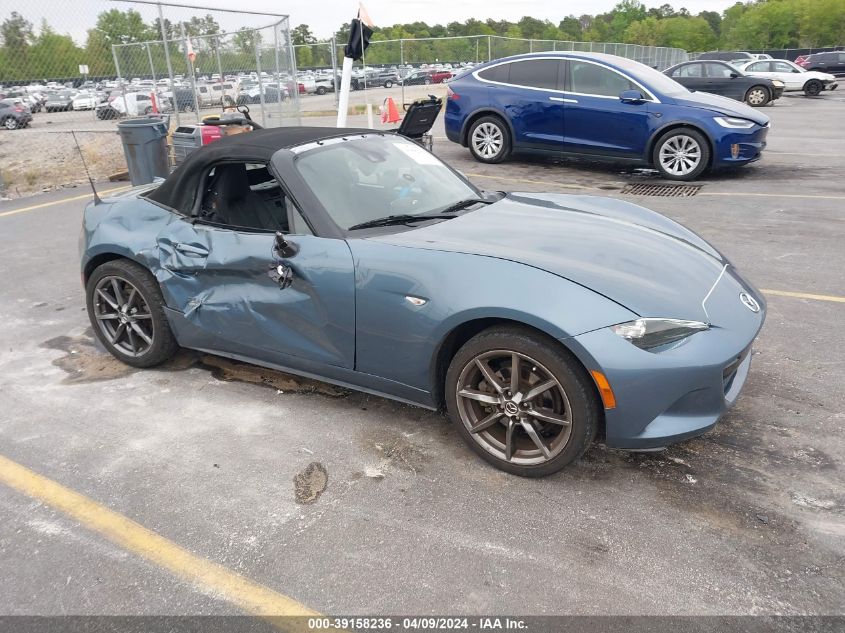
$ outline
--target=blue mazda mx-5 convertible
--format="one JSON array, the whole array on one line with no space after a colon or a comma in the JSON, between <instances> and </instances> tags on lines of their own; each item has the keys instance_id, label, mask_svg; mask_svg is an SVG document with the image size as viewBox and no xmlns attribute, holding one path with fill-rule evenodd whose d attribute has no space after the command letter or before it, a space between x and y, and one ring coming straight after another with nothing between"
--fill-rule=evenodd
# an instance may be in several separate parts
<instances>
[{"instance_id":1,"label":"blue mazda mx-5 convertible","mask_svg":"<svg viewBox=\"0 0 845 633\"><path fill-rule=\"evenodd\" d=\"M694 233L655 212L615 199L553 194L484 192L417 144L396 135L364 129L284 128L232 136L196 151L163 183L140 188L86 207L82 237L82 270L90 318L96 335L113 355L132 366L147 367L164 362L181 346L280 369L434 409L444 405L470 447L496 467L519 475L538 476L554 472L580 456L599 432L610 446L637 449L661 447L706 432L736 399L748 375L751 345L764 320L764 300L718 251Z\"/></svg>"}]
</instances>

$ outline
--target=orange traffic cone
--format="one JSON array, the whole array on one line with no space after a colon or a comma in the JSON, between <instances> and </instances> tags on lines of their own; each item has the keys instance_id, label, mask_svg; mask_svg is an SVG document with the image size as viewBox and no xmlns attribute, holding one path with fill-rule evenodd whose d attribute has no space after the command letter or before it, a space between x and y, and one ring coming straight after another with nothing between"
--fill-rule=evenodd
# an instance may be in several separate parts
<instances>
[{"instance_id":1,"label":"orange traffic cone","mask_svg":"<svg viewBox=\"0 0 845 633\"><path fill-rule=\"evenodd\" d=\"M394 101L391 97L387 97L384 102L384 106L382 109L381 121L383 124L388 123L395 123L401 120L397 107Z\"/></svg>"}]
</instances>

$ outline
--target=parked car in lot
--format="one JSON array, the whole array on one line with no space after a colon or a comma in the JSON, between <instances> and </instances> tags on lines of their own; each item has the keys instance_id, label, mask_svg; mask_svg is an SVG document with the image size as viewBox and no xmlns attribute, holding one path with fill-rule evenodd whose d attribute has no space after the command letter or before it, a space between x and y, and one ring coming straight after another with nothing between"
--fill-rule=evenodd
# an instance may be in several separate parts
<instances>
[{"instance_id":1,"label":"parked car in lot","mask_svg":"<svg viewBox=\"0 0 845 633\"><path fill-rule=\"evenodd\" d=\"M81 92L74 96L71 102L71 106L74 111L95 109L97 105L101 102L101 98L96 93L85 93Z\"/></svg>"},{"instance_id":2,"label":"parked car in lot","mask_svg":"<svg viewBox=\"0 0 845 633\"><path fill-rule=\"evenodd\" d=\"M719 96L691 91L658 71L636 61L598 53L559 52L522 55L485 63L449 82L445 119L446 137L468 148L476 160L488 163L502 162L514 151L539 152L561 156L582 156L652 165L665 179L692 180L708 169L742 165L760 159L769 127L769 117L747 106Z\"/></svg>"},{"instance_id":3,"label":"parked car in lot","mask_svg":"<svg viewBox=\"0 0 845 633\"><path fill-rule=\"evenodd\" d=\"M747 76L737 66L721 61L692 61L680 63L667 69L663 72L691 91L699 91L720 95L745 102L754 107L762 107L781 97L784 89L783 82L766 78Z\"/></svg>"},{"instance_id":4,"label":"parked car in lot","mask_svg":"<svg viewBox=\"0 0 845 633\"><path fill-rule=\"evenodd\" d=\"M46 112L66 111L71 109L73 98L76 93L72 91L59 91L49 95L44 105L44 108Z\"/></svg>"},{"instance_id":5,"label":"parked car in lot","mask_svg":"<svg viewBox=\"0 0 845 633\"><path fill-rule=\"evenodd\" d=\"M196 108L195 92L189 88L179 88L177 87L171 91L168 95L169 100L173 109L177 109L181 112L193 112Z\"/></svg>"},{"instance_id":6,"label":"parked car in lot","mask_svg":"<svg viewBox=\"0 0 845 633\"><path fill-rule=\"evenodd\" d=\"M5 100L0 100L0 126L8 130L12 130L27 127L32 120L32 113L22 105Z\"/></svg>"},{"instance_id":7,"label":"parked car in lot","mask_svg":"<svg viewBox=\"0 0 845 633\"><path fill-rule=\"evenodd\" d=\"M150 114L154 111L152 95L146 91L141 92L113 93L106 102L98 105L96 111L97 118L106 119L118 118L122 116L138 116ZM157 110L162 111L169 109L172 100L160 93L157 98Z\"/></svg>"},{"instance_id":8,"label":"parked car in lot","mask_svg":"<svg viewBox=\"0 0 845 633\"><path fill-rule=\"evenodd\" d=\"M422 69L413 71L402 78L400 83L404 85L429 85L435 83L433 76L436 71L433 69Z\"/></svg>"},{"instance_id":9,"label":"parked car in lot","mask_svg":"<svg viewBox=\"0 0 845 633\"><path fill-rule=\"evenodd\" d=\"M815 96L826 90L835 90L838 85L837 78L833 75L816 71L808 71L797 64L786 60L766 60L747 63L738 67L747 75L781 81L785 84L784 91L802 91L808 96Z\"/></svg>"},{"instance_id":10,"label":"parked car in lot","mask_svg":"<svg viewBox=\"0 0 845 633\"><path fill-rule=\"evenodd\" d=\"M750 371L752 345L765 320L765 300L712 245L674 221L636 205L610 198L542 193L483 192L424 148L395 134L358 129L283 127L226 137L194 151L161 185L151 184L89 206L84 211L81 266L87 308L94 334L114 357L134 367L159 366L183 346L312 377L432 409L446 407L458 433L479 456L497 468L522 476L544 476L559 470L582 456L600 430L608 447L639 449L659 448L707 432L737 399Z\"/></svg>"},{"instance_id":11,"label":"parked car in lot","mask_svg":"<svg viewBox=\"0 0 845 633\"><path fill-rule=\"evenodd\" d=\"M716 60L730 62L736 62L745 63L757 59L757 57L751 53L739 51L712 51L703 53L698 56L696 61L711 60Z\"/></svg>"},{"instance_id":12,"label":"parked car in lot","mask_svg":"<svg viewBox=\"0 0 845 633\"><path fill-rule=\"evenodd\" d=\"M799 65L808 70L822 72L832 74L838 77L845 77L845 51L837 51L812 54L807 56L799 62Z\"/></svg>"}]
</instances>

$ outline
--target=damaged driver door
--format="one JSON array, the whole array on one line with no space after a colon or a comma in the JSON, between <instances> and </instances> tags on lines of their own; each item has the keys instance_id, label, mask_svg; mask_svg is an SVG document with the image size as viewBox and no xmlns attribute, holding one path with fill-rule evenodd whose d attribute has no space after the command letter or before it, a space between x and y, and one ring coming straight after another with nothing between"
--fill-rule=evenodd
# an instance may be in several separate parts
<instances>
[{"instance_id":1,"label":"damaged driver door","mask_svg":"<svg viewBox=\"0 0 845 633\"><path fill-rule=\"evenodd\" d=\"M187 347L248 358L305 370L322 364L351 369L354 363L354 273L352 257L345 241L302 234L281 235L271 231L221 227L185 219L176 219L157 237L161 268L159 278L180 342Z\"/></svg>"}]
</instances>

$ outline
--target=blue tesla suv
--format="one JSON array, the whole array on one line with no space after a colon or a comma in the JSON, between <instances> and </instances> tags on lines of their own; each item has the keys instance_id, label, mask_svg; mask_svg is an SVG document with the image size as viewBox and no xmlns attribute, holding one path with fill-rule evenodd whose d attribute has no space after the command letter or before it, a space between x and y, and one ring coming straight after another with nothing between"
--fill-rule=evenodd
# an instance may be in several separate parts
<instances>
[{"instance_id":1,"label":"blue tesla suv","mask_svg":"<svg viewBox=\"0 0 845 633\"><path fill-rule=\"evenodd\" d=\"M447 138L464 146L482 163L499 163L515 152L537 152L615 160L651 165L669 180L694 180L707 169L743 165L759 159L766 144L770 118L745 105L718 95L689 91L679 83L642 63L607 54L571 52L547 52L508 57L477 66L449 82L445 124Z\"/></svg>"}]
</instances>

